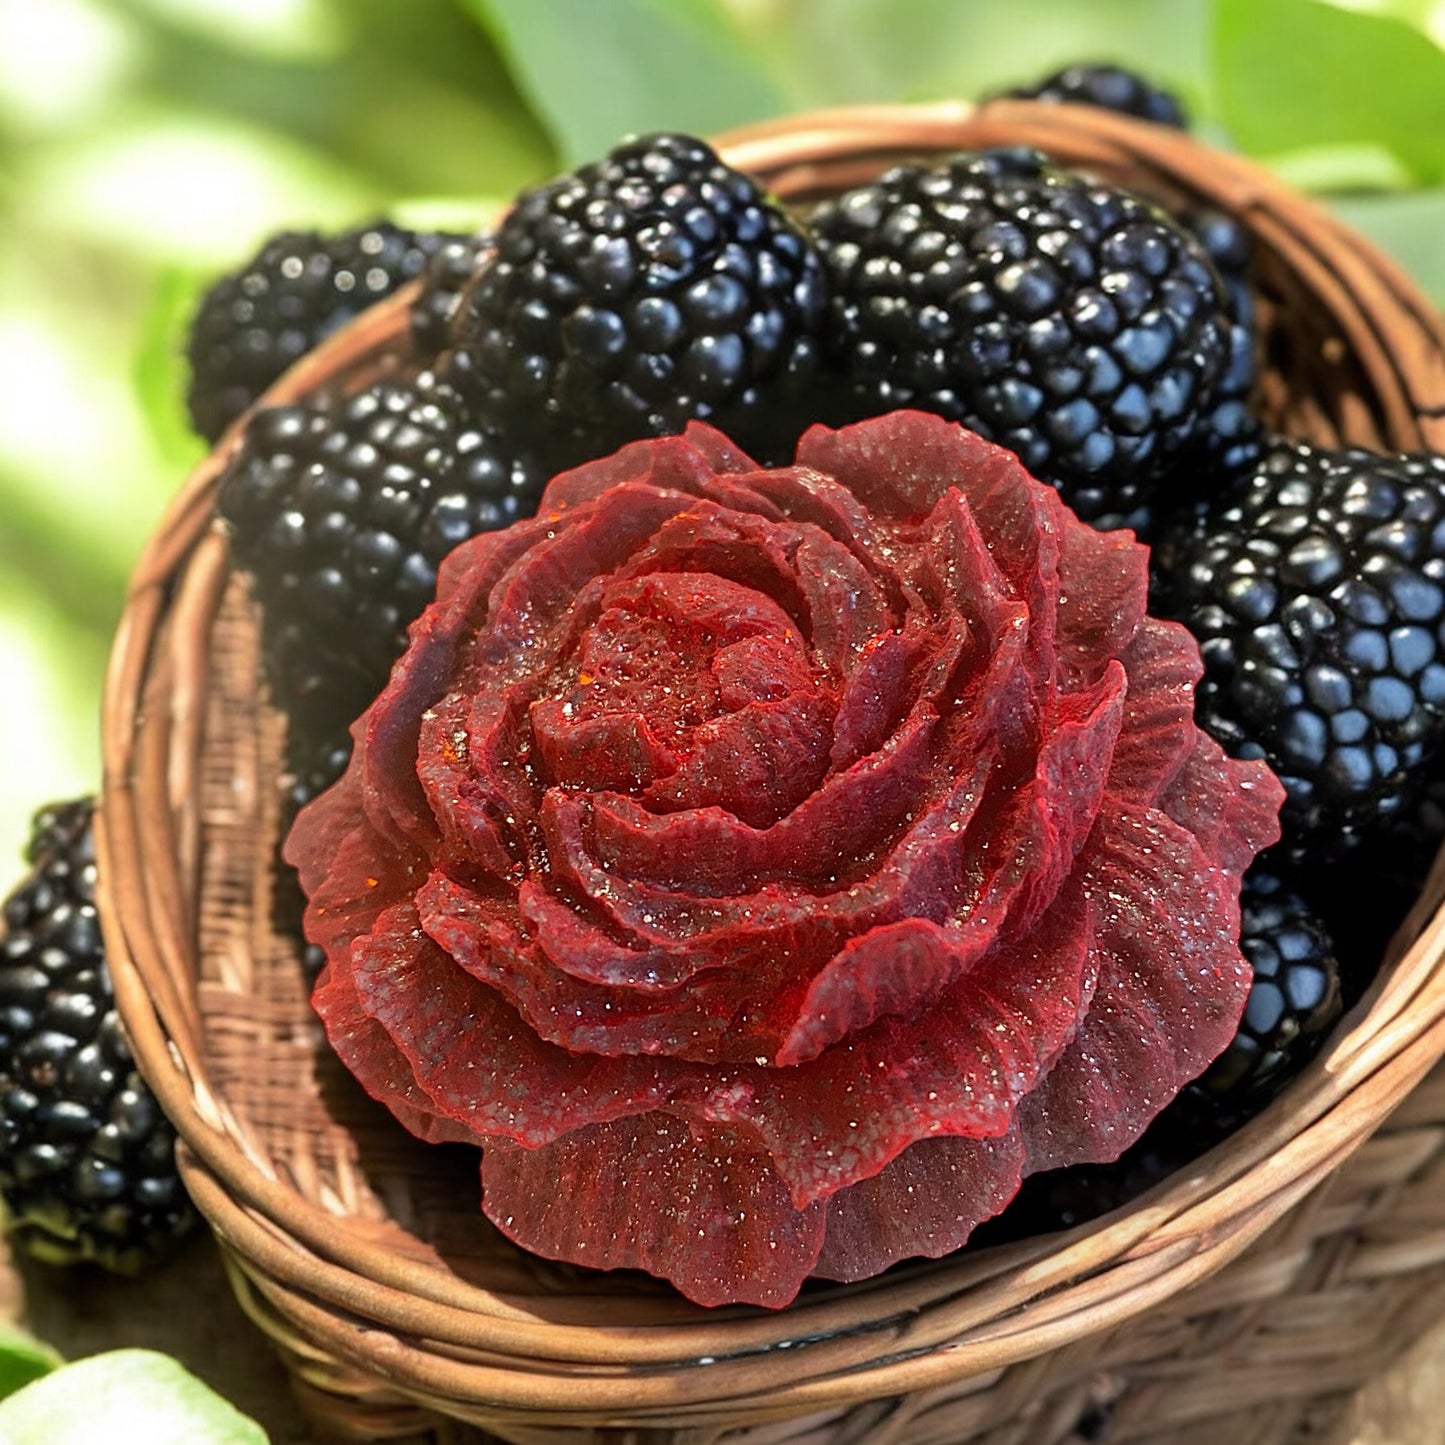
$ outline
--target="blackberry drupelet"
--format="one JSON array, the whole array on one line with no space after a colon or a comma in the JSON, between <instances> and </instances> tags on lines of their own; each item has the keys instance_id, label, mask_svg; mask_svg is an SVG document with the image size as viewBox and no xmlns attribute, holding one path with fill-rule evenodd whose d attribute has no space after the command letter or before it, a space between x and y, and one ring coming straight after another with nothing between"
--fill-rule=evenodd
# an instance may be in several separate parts
<instances>
[{"instance_id":1,"label":"blackberry drupelet","mask_svg":"<svg viewBox=\"0 0 1445 1445\"><path fill-rule=\"evenodd\" d=\"M1253 968L1253 980L1239 1029L1227 1049L1184 1092L1180 1107L1203 1106L1242 1118L1258 1111L1314 1054L1342 1010L1340 967L1330 933L1310 905L1275 874L1256 866L1245 875L1241 890L1241 950Z\"/></svg>"},{"instance_id":2,"label":"blackberry drupelet","mask_svg":"<svg viewBox=\"0 0 1445 1445\"><path fill-rule=\"evenodd\" d=\"M432 254L453 237L409 231L382 220L344 233L289 232L273 237L240 269L222 278L205 294L191 328L187 351L192 374L187 402L196 431L212 442L293 363L336 329L420 274Z\"/></svg>"},{"instance_id":3,"label":"blackberry drupelet","mask_svg":"<svg viewBox=\"0 0 1445 1445\"><path fill-rule=\"evenodd\" d=\"M596 163L522 195L494 236L496 252L465 296L453 329L457 347L446 373L472 401L489 409L509 432L543 442L551 471L606 453L630 439L680 432L690 418L711 421L760 459L791 459L794 440L815 416L813 390L825 293L822 267L807 235L747 177L724 165L702 140L666 133L628 141Z\"/></svg>"},{"instance_id":4,"label":"blackberry drupelet","mask_svg":"<svg viewBox=\"0 0 1445 1445\"><path fill-rule=\"evenodd\" d=\"M437 564L457 543L480 532L498 529L534 511L544 478L528 459L514 452L495 430L468 421L454 392L429 372L409 381L383 381L349 398L326 397L260 412L249 425L241 450L222 480L217 506L230 527L235 560L254 575L263 612L263 655L277 701L290 718L289 759L303 795L320 791L349 754L346 726L376 697L406 643L406 629L434 595Z\"/></svg>"},{"instance_id":5,"label":"blackberry drupelet","mask_svg":"<svg viewBox=\"0 0 1445 1445\"><path fill-rule=\"evenodd\" d=\"M844 372L855 418L915 406L960 422L1016 452L1032 473L1055 484L1080 517L1100 527L1143 524L1156 483L1198 438L1227 362L1228 321L1222 284L1198 242L1163 213L1128 193L1054 169L1036 151L1010 150L960 157L934 167L903 167L820 208L812 222L831 278L828 343L831 361Z\"/></svg>"},{"instance_id":6,"label":"blackberry drupelet","mask_svg":"<svg viewBox=\"0 0 1445 1445\"><path fill-rule=\"evenodd\" d=\"M5 936L0 948L0 1184L14 1240L29 1253L52 1263L90 1262L129 1272L157 1257L194 1225L196 1216L175 1169L173 1130L137 1071L115 1010L96 910L92 804L88 799L52 807L37 814L28 856L33 870L4 904Z\"/></svg>"},{"instance_id":7,"label":"blackberry drupelet","mask_svg":"<svg viewBox=\"0 0 1445 1445\"><path fill-rule=\"evenodd\" d=\"M1411 807L1426 778L1423 767L1445 742L1445 457L1384 457L1357 450L1331 451L1275 440L1256 467L1223 496L1193 508L1164 532L1156 549L1155 611L1184 622L1200 641L1206 671L1196 693L1196 718L1232 755L1265 758L1286 785L1281 852L1292 862L1338 859Z\"/></svg>"},{"instance_id":8,"label":"blackberry drupelet","mask_svg":"<svg viewBox=\"0 0 1445 1445\"><path fill-rule=\"evenodd\" d=\"M484 235L447 237L429 259L423 273L421 289L411 308L411 331L419 353L429 361L449 345L451 326L459 310L463 293L474 278L491 246L491 237Z\"/></svg>"},{"instance_id":9,"label":"blackberry drupelet","mask_svg":"<svg viewBox=\"0 0 1445 1445\"><path fill-rule=\"evenodd\" d=\"M1103 63L1081 63L1067 66L1031 84L1012 88L1002 93L1002 97L1085 104L1180 129L1188 129L1188 117L1183 105L1175 95L1134 72L1113 64Z\"/></svg>"}]
</instances>

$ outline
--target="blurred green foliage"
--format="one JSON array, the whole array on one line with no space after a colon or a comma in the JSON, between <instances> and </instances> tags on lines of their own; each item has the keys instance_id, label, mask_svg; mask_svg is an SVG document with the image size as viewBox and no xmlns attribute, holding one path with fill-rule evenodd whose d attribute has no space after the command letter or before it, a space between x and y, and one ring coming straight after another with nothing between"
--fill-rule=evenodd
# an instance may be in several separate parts
<instances>
[{"instance_id":1,"label":"blurred green foliage","mask_svg":"<svg viewBox=\"0 0 1445 1445\"><path fill-rule=\"evenodd\" d=\"M1445 299L1445 59L1434 0L976 0L0 0L0 789L0 859L16 855L32 807L97 785L97 710L106 650L133 560L199 448L185 426L180 341L200 287L283 226L340 227L386 211L458 227L478 225L516 188L605 150L625 130L674 127L705 131L809 106L976 95L1077 59L1118 59L1179 90L1207 135L1263 158L1329 201L1398 256L1437 299Z\"/></svg>"}]
</instances>

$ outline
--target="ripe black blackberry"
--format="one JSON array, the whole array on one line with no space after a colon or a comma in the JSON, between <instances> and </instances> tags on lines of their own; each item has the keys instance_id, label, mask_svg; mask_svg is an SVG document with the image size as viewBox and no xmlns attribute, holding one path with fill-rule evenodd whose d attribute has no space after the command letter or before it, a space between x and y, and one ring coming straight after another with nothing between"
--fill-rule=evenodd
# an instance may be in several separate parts
<instances>
[{"instance_id":1,"label":"ripe black blackberry","mask_svg":"<svg viewBox=\"0 0 1445 1445\"><path fill-rule=\"evenodd\" d=\"M844 373L854 417L916 406L958 421L1016 452L1034 474L1054 483L1080 517L1100 527L1143 524L1156 483L1196 441L1227 362L1228 321L1222 284L1197 240L1163 213L1133 195L1050 167L1037 151L1007 150L957 158L932 167L902 167L821 207L812 220L830 279L828 346L831 360Z\"/></svg>"},{"instance_id":2,"label":"ripe black blackberry","mask_svg":"<svg viewBox=\"0 0 1445 1445\"><path fill-rule=\"evenodd\" d=\"M381 382L349 398L326 397L261 412L250 423L241 449L222 481L218 499L238 564L256 577L263 614L263 652L277 701L291 718L290 759L303 793L315 793L350 750L345 728L377 695L406 643L406 629L433 596L438 563L459 541L504 526L534 511L544 477L493 430L468 421L454 392L428 372L411 380Z\"/></svg>"},{"instance_id":3,"label":"ripe black blackberry","mask_svg":"<svg viewBox=\"0 0 1445 1445\"><path fill-rule=\"evenodd\" d=\"M1253 968L1253 980L1240 1025L1229 1047L1181 1095L1181 1110L1204 1108L1242 1119L1262 1107L1313 1055L1342 1011L1341 969L1331 935L1313 908L1276 874L1257 866L1246 873L1241 890L1241 950Z\"/></svg>"},{"instance_id":4,"label":"ripe black blackberry","mask_svg":"<svg viewBox=\"0 0 1445 1445\"><path fill-rule=\"evenodd\" d=\"M466 294L453 330L457 348L446 375L510 431L543 446L553 471L604 453L630 439L679 432L690 419L707 419L760 458L791 458L795 437L815 418L812 391L825 293L822 267L807 235L747 177L722 164L704 141L665 133L624 142L599 162L523 194L495 233L495 253Z\"/></svg>"},{"instance_id":5,"label":"ripe black blackberry","mask_svg":"<svg viewBox=\"0 0 1445 1445\"><path fill-rule=\"evenodd\" d=\"M421 291L410 308L411 331L419 353L426 358L433 358L450 344L450 329L460 306L462 295L475 276L491 245L490 237L484 235L448 236L429 259L423 273Z\"/></svg>"},{"instance_id":6,"label":"ripe black blackberry","mask_svg":"<svg viewBox=\"0 0 1445 1445\"><path fill-rule=\"evenodd\" d=\"M345 770L350 758L352 742L349 732L342 728L313 741L302 739L289 748L290 785L287 796L287 811L294 814L337 781ZM350 709L358 717L375 696L376 691Z\"/></svg>"},{"instance_id":7,"label":"ripe black blackberry","mask_svg":"<svg viewBox=\"0 0 1445 1445\"><path fill-rule=\"evenodd\" d=\"M1445 774L1438 756L1429 768L1410 806L1392 820L1379 840L1379 847L1371 849L1368 865L1371 880L1396 887L1402 895L1412 901L1422 887L1445 840Z\"/></svg>"},{"instance_id":8,"label":"ripe black blackberry","mask_svg":"<svg viewBox=\"0 0 1445 1445\"><path fill-rule=\"evenodd\" d=\"M1210 209L1197 209L1181 215L1181 222L1198 240L1224 283L1228 326L1226 367L1215 387L1212 406L1201 427L1199 441L1186 464L1197 474L1200 494L1221 490L1231 478L1259 462L1265 440L1264 429L1253 408L1257 371L1256 307L1251 278L1253 242L1246 228L1233 216Z\"/></svg>"},{"instance_id":9,"label":"ripe black blackberry","mask_svg":"<svg viewBox=\"0 0 1445 1445\"><path fill-rule=\"evenodd\" d=\"M1086 104L1180 129L1188 129L1188 117L1183 105L1175 95L1132 71L1110 63L1080 63L1067 66L1034 83L1013 88L1002 93L1003 97Z\"/></svg>"},{"instance_id":10,"label":"ripe black blackberry","mask_svg":"<svg viewBox=\"0 0 1445 1445\"><path fill-rule=\"evenodd\" d=\"M1410 807L1425 779L1422 767L1445 742L1445 457L1384 457L1357 450L1329 451L1278 440L1230 492L1188 512L1163 533L1155 553L1155 610L1183 621L1199 639L1206 669L1195 698L1197 719L1233 756L1265 758L1286 785L1281 851L1292 862L1339 859Z\"/></svg>"},{"instance_id":11,"label":"ripe black blackberry","mask_svg":"<svg viewBox=\"0 0 1445 1445\"><path fill-rule=\"evenodd\" d=\"M188 400L192 423L203 437L214 442L230 423L257 399L286 369L337 328L421 273L429 257L453 237L411 231L382 220L344 233L286 232L269 239L244 266L217 281L204 296L191 327L187 353L192 372Z\"/></svg>"},{"instance_id":12,"label":"ripe black blackberry","mask_svg":"<svg viewBox=\"0 0 1445 1445\"><path fill-rule=\"evenodd\" d=\"M173 1130L140 1076L119 1025L96 912L92 804L88 799L52 807L37 814L28 855L33 870L4 904L5 936L0 948L0 1186L13 1239L30 1254L53 1263L92 1261L114 1270L131 1271L160 1255L195 1224L197 1218L175 1170Z\"/></svg>"}]
</instances>

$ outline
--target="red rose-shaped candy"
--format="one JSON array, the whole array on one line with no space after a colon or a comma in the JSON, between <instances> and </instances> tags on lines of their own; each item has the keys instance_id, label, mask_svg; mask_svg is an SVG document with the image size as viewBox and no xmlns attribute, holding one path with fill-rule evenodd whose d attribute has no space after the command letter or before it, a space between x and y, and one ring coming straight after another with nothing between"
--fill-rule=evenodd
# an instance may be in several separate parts
<instances>
[{"instance_id":1,"label":"red rose-shaped candy","mask_svg":"<svg viewBox=\"0 0 1445 1445\"><path fill-rule=\"evenodd\" d=\"M1276 833L1281 788L1262 764L1229 761L1192 723L1199 650L1181 627L1146 617L1146 552L1126 534L1091 531L1008 453L931 416L899 413L838 431L814 428L790 468L763 471L712 429L635 445L553 480L536 519L458 547L386 690L360 722L347 775L300 816L287 847L309 896L308 934L328 955L315 1000L336 1050L368 1090L422 1138L481 1144L484 1212L511 1238L541 1255L661 1274L697 1302L786 1304L809 1274L859 1280L904 1257L950 1252L1012 1197L1027 1171L1115 1157L1232 1036L1250 981L1237 945L1239 876Z\"/></svg>"}]
</instances>

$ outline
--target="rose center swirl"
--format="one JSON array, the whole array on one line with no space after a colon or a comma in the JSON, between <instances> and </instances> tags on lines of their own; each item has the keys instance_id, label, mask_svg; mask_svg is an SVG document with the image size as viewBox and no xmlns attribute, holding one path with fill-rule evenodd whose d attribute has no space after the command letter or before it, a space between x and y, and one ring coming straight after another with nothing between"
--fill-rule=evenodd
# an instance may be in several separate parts
<instances>
[{"instance_id":1,"label":"rose center swirl","mask_svg":"<svg viewBox=\"0 0 1445 1445\"><path fill-rule=\"evenodd\" d=\"M539 1035L572 1050L605 1054L662 1052L703 1061L795 1063L897 1011L911 1012L960 978L1004 933L1033 927L1061 885L1098 809L1120 697L1118 670L1063 689L1054 671L1052 606L1030 606L995 560L961 491L947 490L923 516L866 515L826 476L781 472L750 512L706 498L648 494L668 516L564 598L556 556L515 569L496 598L463 684L434 707L421 733L421 776L447 846L418 902L427 935L510 1000ZM599 499L575 550L607 546L632 499L623 487ZM504 647L510 616L527 618L527 648Z\"/></svg>"},{"instance_id":2,"label":"rose center swirl","mask_svg":"<svg viewBox=\"0 0 1445 1445\"><path fill-rule=\"evenodd\" d=\"M838 690L814 665L799 624L765 593L714 575L683 572L647 575L606 589L599 615L571 657L548 680L547 693L530 705L531 730L549 783L570 789L625 792L658 813L716 805L752 826L768 827L809 795L827 770Z\"/></svg>"}]
</instances>

